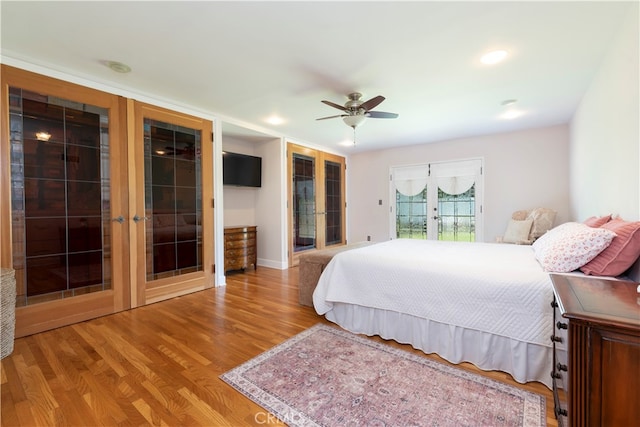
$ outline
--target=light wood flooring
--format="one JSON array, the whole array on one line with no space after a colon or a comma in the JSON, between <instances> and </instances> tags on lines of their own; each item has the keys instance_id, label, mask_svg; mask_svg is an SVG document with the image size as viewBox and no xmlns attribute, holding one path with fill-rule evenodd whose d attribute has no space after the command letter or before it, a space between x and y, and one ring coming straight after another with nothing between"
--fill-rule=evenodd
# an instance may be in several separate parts
<instances>
[{"instance_id":1,"label":"light wood flooring","mask_svg":"<svg viewBox=\"0 0 640 427\"><path fill-rule=\"evenodd\" d=\"M311 308L298 305L298 268L282 271L261 267L254 271L229 274L226 287L210 289L162 302L15 340L14 353L1 361L1 426L75 425L80 426L98 425L235 426L268 424L264 410L220 380L219 375L317 323L328 323ZM540 383L518 384L506 373L481 371L469 364L458 366L545 396L547 401L547 424L557 426L553 413L552 393ZM437 356L425 354L406 345L388 342L392 345L446 363Z\"/></svg>"}]
</instances>

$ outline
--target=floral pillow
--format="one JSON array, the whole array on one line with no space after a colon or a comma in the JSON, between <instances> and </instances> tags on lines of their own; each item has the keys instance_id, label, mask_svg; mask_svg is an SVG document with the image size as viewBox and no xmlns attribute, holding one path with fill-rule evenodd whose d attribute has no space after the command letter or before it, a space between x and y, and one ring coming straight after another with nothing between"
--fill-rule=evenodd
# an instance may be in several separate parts
<instances>
[{"instance_id":1,"label":"floral pillow","mask_svg":"<svg viewBox=\"0 0 640 427\"><path fill-rule=\"evenodd\" d=\"M552 229L535 241L532 246L536 257L545 271L552 272L571 272L581 267L593 259L610 245L616 235L613 231L603 228L593 228L581 223L569 222L560 225Z\"/></svg>"}]
</instances>

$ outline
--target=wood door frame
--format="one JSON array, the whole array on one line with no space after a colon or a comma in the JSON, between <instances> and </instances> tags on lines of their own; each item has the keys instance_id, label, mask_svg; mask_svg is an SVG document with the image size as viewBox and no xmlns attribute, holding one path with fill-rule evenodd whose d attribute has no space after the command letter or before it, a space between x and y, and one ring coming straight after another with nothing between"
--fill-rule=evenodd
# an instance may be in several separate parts
<instances>
[{"instance_id":1,"label":"wood door frame","mask_svg":"<svg viewBox=\"0 0 640 427\"><path fill-rule=\"evenodd\" d=\"M125 188L127 180L126 155L126 130L124 124L124 114L126 102L122 97L16 68L1 64L1 108L3 112L0 122L1 141L0 150L0 163L2 167L2 182L0 186L0 228L2 235L0 246L0 262L3 267L13 267L11 192L9 110L9 87L17 87L26 90L105 108L109 111L110 189L110 217L125 216L128 209ZM111 289L79 296L18 307L15 312L16 321L15 336L19 337L121 311L130 307L128 274L129 266L124 245L128 240L126 228L117 223L112 223L111 234L111 262L112 278Z\"/></svg>"},{"instance_id":2,"label":"wood door frame","mask_svg":"<svg viewBox=\"0 0 640 427\"><path fill-rule=\"evenodd\" d=\"M211 121L133 100L129 100L127 109L129 140L129 170L134 171L129 176L129 204L130 208L128 216L131 240L130 262L131 302L132 308L156 302L212 287L214 283L214 217L212 201L213 197L213 125ZM135 215L145 217L144 180L144 118L201 130L202 228L202 271L154 280L150 282L146 280L146 245L144 221L136 223L132 220Z\"/></svg>"},{"instance_id":3,"label":"wood door frame","mask_svg":"<svg viewBox=\"0 0 640 427\"><path fill-rule=\"evenodd\" d=\"M315 194L316 220L315 224L316 230L316 248L304 251L305 254L326 248L326 215L322 214L326 212L325 187L325 161L331 161L341 165L341 175L342 213L341 217L342 239L340 243L332 245L330 247L338 246L346 244L346 198L345 194L346 184L346 161L344 157L288 142L287 147L287 206L289 207L287 232L288 240L288 258L289 268L299 264L299 256L302 254L295 254L293 243L294 236L293 223L294 225L293 214L294 211L292 181L293 175L293 158L294 154L298 154L313 158L315 161L314 169L315 173Z\"/></svg>"}]
</instances>

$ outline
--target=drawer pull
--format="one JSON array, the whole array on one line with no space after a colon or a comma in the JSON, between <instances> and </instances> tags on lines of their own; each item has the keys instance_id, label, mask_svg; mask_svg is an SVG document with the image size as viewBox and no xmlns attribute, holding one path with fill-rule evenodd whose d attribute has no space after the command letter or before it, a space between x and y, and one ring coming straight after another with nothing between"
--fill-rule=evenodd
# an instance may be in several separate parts
<instances>
[{"instance_id":1,"label":"drawer pull","mask_svg":"<svg viewBox=\"0 0 640 427\"><path fill-rule=\"evenodd\" d=\"M558 321L556 324L557 328L560 329L568 329L568 327L567 323L565 323Z\"/></svg>"},{"instance_id":2,"label":"drawer pull","mask_svg":"<svg viewBox=\"0 0 640 427\"><path fill-rule=\"evenodd\" d=\"M557 336L553 335L550 338L552 342L561 342L563 341L562 337Z\"/></svg>"},{"instance_id":3,"label":"drawer pull","mask_svg":"<svg viewBox=\"0 0 640 427\"><path fill-rule=\"evenodd\" d=\"M554 410L556 414L556 418L559 416L568 416L568 413L566 409L564 409L556 407Z\"/></svg>"},{"instance_id":4,"label":"drawer pull","mask_svg":"<svg viewBox=\"0 0 640 427\"><path fill-rule=\"evenodd\" d=\"M562 377L562 375L554 371L553 370L550 374L550 376L554 379L561 379Z\"/></svg>"},{"instance_id":5,"label":"drawer pull","mask_svg":"<svg viewBox=\"0 0 640 427\"><path fill-rule=\"evenodd\" d=\"M562 363L557 363L556 367L558 371L568 371L568 369L567 365L561 364Z\"/></svg>"}]
</instances>

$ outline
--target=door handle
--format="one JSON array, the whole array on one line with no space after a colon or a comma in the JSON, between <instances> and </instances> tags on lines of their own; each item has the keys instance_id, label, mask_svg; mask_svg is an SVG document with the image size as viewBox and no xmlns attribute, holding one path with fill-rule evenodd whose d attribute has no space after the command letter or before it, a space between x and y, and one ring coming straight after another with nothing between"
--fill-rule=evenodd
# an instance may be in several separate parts
<instances>
[{"instance_id":1,"label":"door handle","mask_svg":"<svg viewBox=\"0 0 640 427\"><path fill-rule=\"evenodd\" d=\"M123 216L119 216L117 217L112 219L113 222L117 222L121 224L125 221L124 217Z\"/></svg>"},{"instance_id":2,"label":"door handle","mask_svg":"<svg viewBox=\"0 0 640 427\"><path fill-rule=\"evenodd\" d=\"M137 215L136 214L133 218L133 221L137 223L141 221L147 221L149 218L145 216L144 217L140 217Z\"/></svg>"},{"instance_id":3,"label":"door handle","mask_svg":"<svg viewBox=\"0 0 640 427\"><path fill-rule=\"evenodd\" d=\"M432 219L435 220L439 219L439 216L433 216Z\"/></svg>"}]
</instances>

